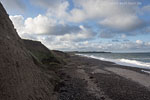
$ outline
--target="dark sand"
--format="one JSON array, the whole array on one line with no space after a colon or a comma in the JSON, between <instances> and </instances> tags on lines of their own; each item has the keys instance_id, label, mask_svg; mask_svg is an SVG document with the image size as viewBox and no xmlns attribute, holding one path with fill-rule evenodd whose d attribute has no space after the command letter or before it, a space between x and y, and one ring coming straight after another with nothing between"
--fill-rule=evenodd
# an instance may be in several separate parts
<instances>
[{"instance_id":1,"label":"dark sand","mask_svg":"<svg viewBox=\"0 0 150 100\"><path fill-rule=\"evenodd\" d=\"M150 100L150 75L140 71L143 69L138 68L134 68L125 66L117 65L111 62L102 61L90 58L87 58L73 55L69 58L67 58L67 62L69 62L63 68L57 71L57 73L60 77L61 78L61 82L56 86L55 91L56 91L60 93L59 100Z\"/></svg>"}]
</instances>

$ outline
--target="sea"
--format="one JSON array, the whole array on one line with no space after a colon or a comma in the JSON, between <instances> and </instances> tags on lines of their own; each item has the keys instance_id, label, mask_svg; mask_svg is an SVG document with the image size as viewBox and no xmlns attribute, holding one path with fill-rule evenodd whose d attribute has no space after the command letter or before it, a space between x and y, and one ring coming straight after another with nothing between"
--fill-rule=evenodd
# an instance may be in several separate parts
<instances>
[{"instance_id":1,"label":"sea","mask_svg":"<svg viewBox=\"0 0 150 100\"><path fill-rule=\"evenodd\" d=\"M76 53L76 55L85 56L83 57L88 57L100 60L113 62L120 65L123 65L131 67L136 67L146 69L150 69L150 53Z\"/></svg>"}]
</instances>

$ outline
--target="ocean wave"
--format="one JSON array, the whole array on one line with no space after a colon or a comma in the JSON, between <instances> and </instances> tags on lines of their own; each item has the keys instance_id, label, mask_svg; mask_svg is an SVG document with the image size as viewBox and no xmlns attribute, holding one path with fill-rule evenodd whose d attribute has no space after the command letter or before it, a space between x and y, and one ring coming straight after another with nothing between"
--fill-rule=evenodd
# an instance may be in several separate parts
<instances>
[{"instance_id":1,"label":"ocean wave","mask_svg":"<svg viewBox=\"0 0 150 100\"><path fill-rule=\"evenodd\" d=\"M150 74L150 71L142 70L140 71Z\"/></svg>"},{"instance_id":2,"label":"ocean wave","mask_svg":"<svg viewBox=\"0 0 150 100\"><path fill-rule=\"evenodd\" d=\"M103 60L108 61L108 59L102 57L98 57L91 55L78 54L75 55L77 55L85 57L92 58L100 60L102 60L105 61Z\"/></svg>"},{"instance_id":3,"label":"ocean wave","mask_svg":"<svg viewBox=\"0 0 150 100\"><path fill-rule=\"evenodd\" d=\"M147 63L135 60L125 59L118 59L119 61L125 63L129 64L134 65L137 67L141 67L144 68L142 67L150 69L150 63Z\"/></svg>"},{"instance_id":4,"label":"ocean wave","mask_svg":"<svg viewBox=\"0 0 150 100\"><path fill-rule=\"evenodd\" d=\"M144 59L148 59L149 61L150 58L141 58ZM140 58L131 58L134 59L142 59Z\"/></svg>"},{"instance_id":5,"label":"ocean wave","mask_svg":"<svg viewBox=\"0 0 150 100\"><path fill-rule=\"evenodd\" d=\"M99 57L92 55L79 54L75 54L77 55L86 57L91 58L97 59L100 60L113 62L117 64L122 65L133 67L143 68L146 69L150 69L150 63L147 63L135 60L125 59L111 59L100 57Z\"/></svg>"}]
</instances>

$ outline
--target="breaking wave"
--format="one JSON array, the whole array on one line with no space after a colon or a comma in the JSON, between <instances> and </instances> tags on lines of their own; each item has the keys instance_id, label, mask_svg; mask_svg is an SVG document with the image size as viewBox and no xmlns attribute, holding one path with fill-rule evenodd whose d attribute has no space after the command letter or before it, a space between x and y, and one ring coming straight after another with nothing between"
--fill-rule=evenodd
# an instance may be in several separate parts
<instances>
[{"instance_id":1,"label":"breaking wave","mask_svg":"<svg viewBox=\"0 0 150 100\"><path fill-rule=\"evenodd\" d=\"M150 63L146 63L141 61L136 60L124 59L125 58L119 59L111 59L100 57L95 56L91 55L79 54L75 54L77 55L86 57L91 58L97 59L100 60L113 62L117 64L122 65L133 67L143 68L146 69L150 69Z\"/></svg>"}]
</instances>

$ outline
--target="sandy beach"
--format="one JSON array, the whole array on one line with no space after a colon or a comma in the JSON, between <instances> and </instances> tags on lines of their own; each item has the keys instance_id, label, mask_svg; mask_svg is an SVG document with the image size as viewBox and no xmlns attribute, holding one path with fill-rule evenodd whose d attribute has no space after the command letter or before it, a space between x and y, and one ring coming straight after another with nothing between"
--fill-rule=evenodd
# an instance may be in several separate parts
<instances>
[{"instance_id":1,"label":"sandy beach","mask_svg":"<svg viewBox=\"0 0 150 100\"><path fill-rule=\"evenodd\" d=\"M62 68L57 71L57 73L61 79L61 82L57 85L55 90L59 92L60 93L59 100L150 100L150 75L141 71L143 69L130 67L125 66L117 65L111 62L102 61L90 58L83 57L74 55L71 55L67 60L68 63Z\"/></svg>"}]
</instances>

